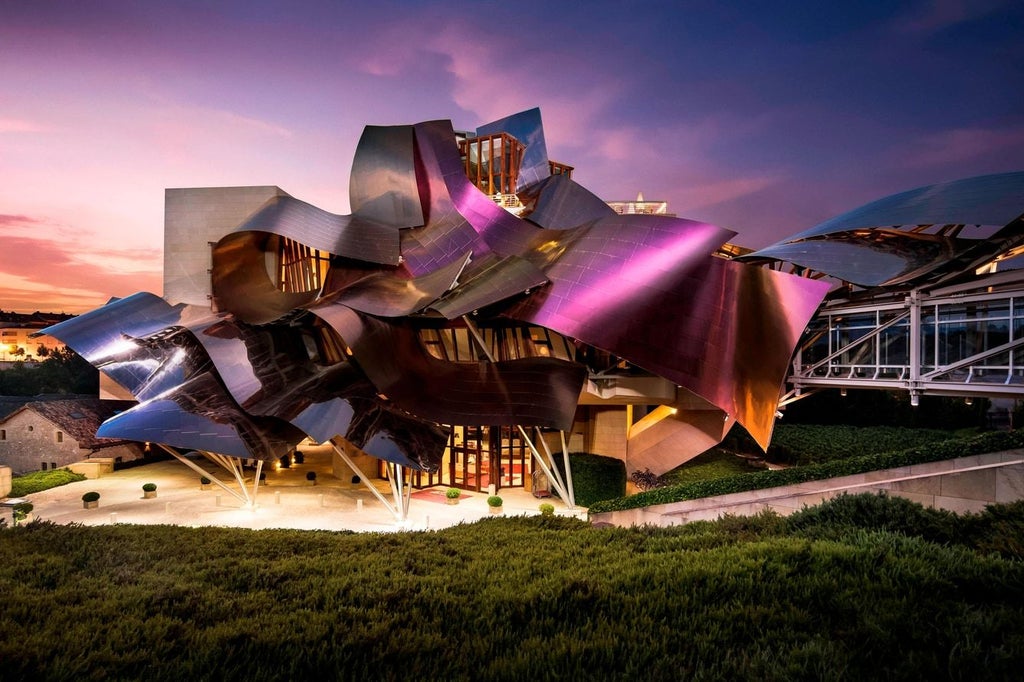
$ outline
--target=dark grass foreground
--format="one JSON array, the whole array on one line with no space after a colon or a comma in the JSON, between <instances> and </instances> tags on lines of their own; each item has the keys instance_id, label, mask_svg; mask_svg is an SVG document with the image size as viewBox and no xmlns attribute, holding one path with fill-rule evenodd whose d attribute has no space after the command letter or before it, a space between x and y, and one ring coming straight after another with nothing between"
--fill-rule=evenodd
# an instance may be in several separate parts
<instances>
[{"instance_id":1,"label":"dark grass foreground","mask_svg":"<svg viewBox=\"0 0 1024 682\"><path fill-rule=\"evenodd\" d=\"M895 499L856 495L784 519L771 515L666 529L594 529L566 518L498 518L441 531L388 535L138 526L68 527L37 523L0 532L0 594L0 678L58 680L471 679L475 680L616 679L1018 679L1024 664L1024 504L993 508L986 514L961 518Z\"/></svg>"}]
</instances>

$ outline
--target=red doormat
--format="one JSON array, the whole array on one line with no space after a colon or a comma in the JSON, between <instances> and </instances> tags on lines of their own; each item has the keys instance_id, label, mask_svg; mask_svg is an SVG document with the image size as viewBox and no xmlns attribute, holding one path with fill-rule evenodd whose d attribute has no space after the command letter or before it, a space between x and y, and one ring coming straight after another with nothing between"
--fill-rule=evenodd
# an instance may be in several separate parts
<instances>
[{"instance_id":1,"label":"red doormat","mask_svg":"<svg viewBox=\"0 0 1024 682\"><path fill-rule=\"evenodd\" d=\"M447 503L447 496L446 498L447 489L430 488L416 491L411 493L410 497L416 499L425 500L440 503ZM472 497L464 492L460 491L460 500Z\"/></svg>"}]
</instances>

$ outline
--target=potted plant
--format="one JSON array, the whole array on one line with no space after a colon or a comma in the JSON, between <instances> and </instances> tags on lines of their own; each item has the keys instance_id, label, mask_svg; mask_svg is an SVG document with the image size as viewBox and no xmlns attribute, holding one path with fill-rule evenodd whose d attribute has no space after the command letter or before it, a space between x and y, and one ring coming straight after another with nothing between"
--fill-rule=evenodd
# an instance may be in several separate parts
<instances>
[{"instance_id":1,"label":"potted plant","mask_svg":"<svg viewBox=\"0 0 1024 682\"><path fill-rule=\"evenodd\" d=\"M501 514L503 511L503 501L501 497L497 495L492 495L487 498L487 503L491 514Z\"/></svg>"},{"instance_id":2,"label":"potted plant","mask_svg":"<svg viewBox=\"0 0 1024 682\"><path fill-rule=\"evenodd\" d=\"M292 461L290 456L286 454L280 457L279 461L280 465L280 468L291 468L291 461Z\"/></svg>"},{"instance_id":3,"label":"potted plant","mask_svg":"<svg viewBox=\"0 0 1024 682\"><path fill-rule=\"evenodd\" d=\"M294 450L293 460L296 465L300 465L304 464L304 453L298 450Z\"/></svg>"},{"instance_id":4,"label":"potted plant","mask_svg":"<svg viewBox=\"0 0 1024 682\"><path fill-rule=\"evenodd\" d=\"M549 503L543 503L539 505L539 510L542 516L547 517L553 516L555 509L553 504Z\"/></svg>"},{"instance_id":5,"label":"potted plant","mask_svg":"<svg viewBox=\"0 0 1024 682\"><path fill-rule=\"evenodd\" d=\"M14 525L17 525L28 522L32 520L31 513L34 508L33 504L29 502L23 502L13 506L13 521Z\"/></svg>"},{"instance_id":6,"label":"potted plant","mask_svg":"<svg viewBox=\"0 0 1024 682\"><path fill-rule=\"evenodd\" d=\"M82 495L83 507L85 509L92 509L98 507L98 501L100 498L100 494L94 491L90 491Z\"/></svg>"},{"instance_id":7,"label":"potted plant","mask_svg":"<svg viewBox=\"0 0 1024 682\"><path fill-rule=\"evenodd\" d=\"M206 490L210 488L211 481L208 477L204 476L200 478L201 490Z\"/></svg>"},{"instance_id":8,"label":"potted plant","mask_svg":"<svg viewBox=\"0 0 1024 682\"><path fill-rule=\"evenodd\" d=\"M446 498L447 504L452 505L457 505L461 496L461 491L456 488L448 488L445 494Z\"/></svg>"},{"instance_id":9,"label":"potted plant","mask_svg":"<svg viewBox=\"0 0 1024 682\"><path fill-rule=\"evenodd\" d=\"M306 473L306 478L310 483L311 485L316 486L316 481L317 475L315 471L310 471Z\"/></svg>"},{"instance_id":10,"label":"potted plant","mask_svg":"<svg viewBox=\"0 0 1024 682\"><path fill-rule=\"evenodd\" d=\"M147 483L142 486L143 494L144 492L143 499L149 499L156 498L157 494L157 485L153 483Z\"/></svg>"}]
</instances>

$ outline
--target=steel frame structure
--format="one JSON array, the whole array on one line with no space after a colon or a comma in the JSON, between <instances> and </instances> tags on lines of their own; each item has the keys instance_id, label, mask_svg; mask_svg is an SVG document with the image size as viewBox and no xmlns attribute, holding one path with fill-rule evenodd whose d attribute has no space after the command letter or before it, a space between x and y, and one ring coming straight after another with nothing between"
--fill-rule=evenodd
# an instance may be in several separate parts
<instances>
[{"instance_id":1,"label":"steel frame structure","mask_svg":"<svg viewBox=\"0 0 1024 682\"><path fill-rule=\"evenodd\" d=\"M1008 271L975 279L969 282L940 287L920 287L863 302L839 301L826 305L810 323L807 334L794 357L792 371L787 381L793 388L780 400L780 406L810 394L809 389L841 388L901 390L909 392L913 405L920 395L999 397L1024 397L1024 272Z\"/></svg>"}]
</instances>

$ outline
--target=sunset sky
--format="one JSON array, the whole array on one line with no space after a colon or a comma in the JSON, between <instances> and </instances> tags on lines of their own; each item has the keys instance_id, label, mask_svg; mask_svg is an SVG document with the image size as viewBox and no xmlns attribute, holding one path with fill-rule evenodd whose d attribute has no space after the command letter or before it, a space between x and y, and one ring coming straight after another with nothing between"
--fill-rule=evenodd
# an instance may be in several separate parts
<instances>
[{"instance_id":1,"label":"sunset sky","mask_svg":"<svg viewBox=\"0 0 1024 682\"><path fill-rule=\"evenodd\" d=\"M573 178L605 199L664 199L677 214L736 230L738 243L757 248L880 196L931 183L987 173L1024 169L1024 4L1018 0L936 0L906 3L706 1L339 2L163 2L0 0L0 310L80 312L141 289L161 293L164 188L271 184L329 211L347 214L349 168L362 127L447 118L463 130L537 105L541 107L550 157L577 167Z\"/></svg>"}]
</instances>

